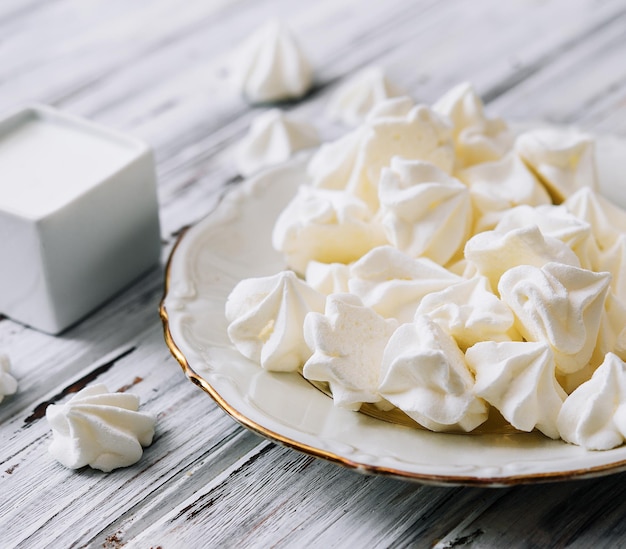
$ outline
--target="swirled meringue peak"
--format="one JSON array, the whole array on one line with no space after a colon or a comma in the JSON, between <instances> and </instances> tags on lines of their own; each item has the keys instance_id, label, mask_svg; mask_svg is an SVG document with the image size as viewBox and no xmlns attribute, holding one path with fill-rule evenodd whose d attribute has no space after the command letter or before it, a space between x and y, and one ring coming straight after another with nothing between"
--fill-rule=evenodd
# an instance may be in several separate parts
<instances>
[{"instance_id":1,"label":"swirled meringue peak","mask_svg":"<svg viewBox=\"0 0 626 549\"><path fill-rule=\"evenodd\" d=\"M1 403L5 396L12 395L16 393L18 385L17 381L11 374L11 365L9 357L3 354L0 354L0 401Z\"/></svg>"},{"instance_id":2,"label":"swirled meringue peak","mask_svg":"<svg viewBox=\"0 0 626 549\"><path fill-rule=\"evenodd\" d=\"M463 354L452 338L426 316L417 315L414 322L401 325L390 339L383 357L381 382L379 389L380 395L404 412L421 425L433 431L447 431L454 430L471 431L487 419L488 411L486 403L473 394L474 380L465 363Z\"/></svg>"},{"instance_id":3,"label":"swirled meringue peak","mask_svg":"<svg viewBox=\"0 0 626 549\"><path fill-rule=\"evenodd\" d=\"M610 273L599 273L560 263L548 263L540 268L529 265L521 265L511 269L502 275L498 288L503 300L513 311L517 319L516 326L526 340L547 343L553 351L558 371L566 374L575 372L585 367L590 360L596 344L606 297L611 277Z\"/></svg>"},{"instance_id":4,"label":"swirled meringue peak","mask_svg":"<svg viewBox=\"0 0 626 549\"><path fill-rule=\"evenodd\" d=\"M359 258L369 250L386 242L382 227L374 221L368 206L358 198L346 192L322 189L306 186L300 186L298 193L279 216L273 230L272 241L275 249L283 253L289 266L300 273L304 273L309 261L313 260L325 263L349 263Z\"/></svg>"},{"instance_id":5,"label":"swirled meringue peak","mask_svg":"<svg viewBox=\"0 0 626 549\"><path fill-rule=\"evenodd\" d=\"M311 354L305 342L302 328L305 316L311 311L321 312L324 308L324 296L312 288L290 271L284 271L275 275L259 278L245 279L238 283L229 295L225 308L226 319L229 321L228 334L235 347L246 357L260 363L264 369L272 371L298 371Z\"/></svg>"},{"instance_id":6,"label":"swirled meringue peak","mask_svg":"<svg viewBox=\"0 0 626 549\"><path fill-rule=\"evenodd\" d=\"M550 196L538 180L516 154L510 153L500 160L476 165L457 172L457 176L469 187L473 205L475 209L475 233L493 229L505 212L514 207L522 205L538 206L544 204L551 204Z\"/></svg>"},{"instance_id":7,"label":"swirled meringue peak","mask_svg":"<svg viewBox=\"0 0 626 549\"><path fill-rule=\"evenodd\" d=\"M312 68L289 29L281 21L271 20L251 35L238 49L235 53L233 61L235 65L233 68L238 86L249 101L253 103L273 102L299 98L306 94L312 85Z\"/></svg>"},{"instance_id":8,"label":"swirled meringue peak","mask_svg":"<svg viewBox=\"0 0 626 549\"><path fill-rule=\"evenodd\" d=\"M365 305L371 307L385 318L395 318L402 322L411 322L420 301L429 293L441 290L462 281L461 277L453 274L437 264L425 258L413 258L390 246L381 246L372 250L351 266L348 287L350 292L362 299Z\"/></svg>"},{"instance_id":9,"label":"swirled meringue peak","mask_svg":"<svg viewBox=\"0 0 626 549\"><path fill-rule=\"evenodd\" d=\"M584 133L569 129L543 128L521 134L517 139L515 145L516 151L540 179L546 187L557 204L561 202L581 188L588 187L598 189L595 161L595 142L592 137Z\"/></svg>"},{"instance_id":10,"label":"swirled meringue peak","mask_svg":"<svg viewBox=\"0 0 626 549\"><path fill-rule=\"evenodd\" d=\"M343 123L349 126L356 126L364 121L374 107L387 99L398 96L403 95L404 91L390 81L381 67L371 66L363 69L352 76L338 88L330 99L326 112L329 119Z\"/></svg>"},{"instance_id":11,"label":"swirled meringue peak","mask_svg":"<svg viewBox=\"0 0 626 549\"><path fill-rule=\"evenodd\" d=\"M623 444L626 438L626 364L614 354L608 352L604 361L594 373L590 380L580 385L565 401L558 416L557 424L561 438L590 450L607 450Z\"/></svg>"},{"instance_id":12,"label":"swirled meringue peak","mask_svg":"<svg viewBox=\"0 0 626 549\"><path fill-rule=\"evenodd\" d=\"M384 100L376 104L369 112L366 118L367 122L372 122L378 119L389 118L403 118L407 116L415 105L415 102L408 96L399 96Z\"/></svg>"},{"instance_id":13,"label":"swirled meringue peak","mask_svg":"<svg viewBox=\"0 0 626 549\"><path fill-rule=\"evenodd\" d=\"M319 144L319 138L313 125L294 119L278 109L272 109L260 115L254 119L247 134L241 142L237 152L237 164L239 173L246 177L251 175L263 168L285 162L297 151L313 147Z\"/></svg>"},{"instance_id":14,"label":"swirled meringue peak","mask_svg":"<svg viewBox=\"0 0 626 549\"><path fill-rule=\"evenodd\" d=\"M367 128L360 127L355 130L334 141L322 144L311 158L307 166L307 172L313 186L321 188L336 190L342 190L346 188L357 162L361 145L368 134Z\"/></svg>"},{"instance_id":15,"label":"swirled meringue peak","mask_svg":"<svg viewBox=\"0 0 626 549\"><path fill-rule=\"evenodd\" d=\"M560 438L556 423L558 414L567 395L558 383L555 374L555 362L550 348L546 343L523 342L505 342L483 341L468 349L465 355L466 362L475 373L476 379L474 393L494 406L511 425L520 430L528 432L536 428L551 438Z\"/></svg>"},{"instance_id":16,"label":"swirled meringue peak","mask_svg":"<svg viewBox=\"0 0 626 549\"><path fill-rule=\"evenodd\" d=\"M139 396L127 393L110 393L105 385L99 384L82 389L63 405L49 405L46 411L46 417L52 430L53 439L48 451L55 459L68 468L77 469L88 465L93 468L106 472L133 464L141 458L143 452L142 448L151 444L154 434L155 417L147 413L139 412Z\"/></svg>"},{"instance_id":17,"label":"swirled meringue peak","mask_svg":"<svg viewBox=\"0 0 626 549\"><path fill-rule=\"evenodd\" d=\"M304 365L303 374L306 379L325 382L329 384L336 406L358 410L362 403L375 403L381 401L378 391L381 363L384 349L397 325L396 320L383 318L370 308L365 306L358 297L350 294L333 294L327 298L325 314L311 312L304 320L304 333L306 342L314 353Z\"/></svg>"},{"instance_id":18,"label":"swirled meringue peak","mask_svg":"<svg viewBox=\"0 0 626 549\"><path fill-rule=\"evenodd\" d=\"M486 340L499 341L509 341L514 337L519 339L519 334L513 329L514 319L512 311L499 299L493 294L486 278L478 276L458 283L436 292L429 293L421 301L416 311L416 315L425 315L438 324L443 330L454 338L460 348L464 350L478 342Z\"/></svg>"},{"instance_id":19,"label":"swirled meringue peak","mask_svg":"<svg viewBox=\"0 0 626 549\"><path fill-rule=\"evenodd\" d=\"M540 267L550 262L557 262L573 266L580 267L580 263L575 253L563 241L544 235L535 224L530 226L514 229L504 233L496 230L479 233L468 240L465 246L465 258L476 266L480 274L487 277L492 288L497 288L501 276L509 269L521 265Z\"/></svg>"},{"instance_id":20,"label":"swirled meringue peak","mask_svg":"<svg viewBox=\"0 0 626 549\"><path fill-rule=\"evenodd\" d=\"M380 216L387 238L392 245L410 255L426 257L442 265L446 264L463 246L469 235L472 224L472 210L470 196L467 187L432 164L416 160L405 160L399 157L394 157L389 168L383 168L379 184Z\"/></svg>"},{"instance_id":21,"label":"swirled meringue peak","mask_svg":"<svg viewBox=\"0 0 626 549\"><path fill-rule=\"evenodd\" d=\"M453 122L455 148L458 168L475 164L499 160L512 149L514 138L506 123L501 118L489 118L485 115L482 101L475 91L472 85L466 82L453 87L433 105L433 110L449 118Z\"/></svg>"}]
</instances>

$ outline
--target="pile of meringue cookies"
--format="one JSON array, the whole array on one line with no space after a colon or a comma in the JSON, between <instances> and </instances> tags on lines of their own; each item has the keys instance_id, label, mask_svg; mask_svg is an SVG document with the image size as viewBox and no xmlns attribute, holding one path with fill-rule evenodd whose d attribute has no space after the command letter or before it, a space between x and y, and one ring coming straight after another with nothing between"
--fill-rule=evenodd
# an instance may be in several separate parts
<instances>
[{"instance_id":1,"label":"pile of meringue cookies","mask_svg":"<svg viewBox=\"0 0 626 549\"><path fill-rule=\"evenodd\" d=\"M416 104L387 81L380 69L366 69L338 89L328 108L330 118L357 127L336 141L322 144L308 161L307 173L295 196L277 219L272 236L273 247L284 255L287 269L272 276L242 280L231 292L225 307L229 336L236 349L268 371L300 372L306 379L327 384L336 405L356 411L365 403L387 410L398 408L426 430L469 433L485 422L494 409L514 428L525 433L533 430L593 450L605 450L624 444L626 429L626 213L598 194L593 137L571 129L545 127L517 134L501 119L488 117L470 84L457 85L431 107ZM316 145L310 127L274 109L255 121L240 150L240 171L245 175L287 159L296 150Z\"/></svg>"}]
</instances>

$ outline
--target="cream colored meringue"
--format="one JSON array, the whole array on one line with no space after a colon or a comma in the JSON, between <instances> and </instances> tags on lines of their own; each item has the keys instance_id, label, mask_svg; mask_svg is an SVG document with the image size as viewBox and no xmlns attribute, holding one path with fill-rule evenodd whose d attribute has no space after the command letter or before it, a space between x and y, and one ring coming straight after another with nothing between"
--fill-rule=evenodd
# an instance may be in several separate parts
<instances>
[{"instance_id":1,"label":"cream colored meringue","mask_svg":"<svg viewBox=\"0 0 626 549\"><path fill-rule=\"evenodd\" d=\"M564 243L558 239L543 235L537 226L533 225L502 233L496 230L482 232L469 239L465 246L465 258L474 264L480 274L487 277L492 288L497 288L501 276L509 269L521 265L540 267L550 262L556 262L579 267L580 263L575 253Z\"/></svg>"},{"instance_id":2,"label":"cream colored meringue","mask_svg":"<svg viewBox=\"0 0 626 549\"><path fill-rule=\"evenodd\" d=\"M607 450L623 444L626 438L626 364L616 355L609 353L602 364L595 372L590 380L582 384L565 400L558 417L557 424L561 437L568 442L582 446L589 450Z\"/></svg>"},{"instance_id":3,"label":"cream colored meringue","mask_svg":"<svg viewBox=\"0 0 626 549\"><path fill-rule=\"evenodd\" d=\"M467 187L432 164L416 160L405 160L398 157L394 157L389 168L383 168L379 184L380 216L387 238L392 245L410 255L417 257L426 257L442 265L446 264L463 246L469 235L472 224L472 210L470 196Z\"/></svg>"},{"instance_id":4,"label":"cream colored meringue","mask_svg":"<svg viewBox=\"0 0 626 549\"><path fill-rule=\"evenodd\" d=\"M330 120L341 122L349 126L356 126L364 121L372 109L380 103L390 98L403 95L404 91L392 83L386 76L382 68L374 66L369 66L356 73L340 86L331 97L326 113Z\"/></svg>"},{"instance_id":5,"label":"cream colored meringue","mask_svg":"<svg viewBox=\"0 0 626 549\"><path fill-rule=\"evenodd\" d=\"M345 192L321 189L301 185L296 196L281 213L274 227L272 238L274 248L284 254L288 265L299 273L304 273L309 261L313 260L325 263L349 263L359 258L371 249L386 242L382 227L374 221L368 206L358 198Z\"/></svg>"},{"instance_id":6,"label":"cream colored meringue","mask_svg":"<svg viewBox=\"0 0 626 549\"><path fill-rule=\"evenodd\" d=\"M11 365L9 357L3 354L0 354L0 401L1 403L5 396L12 395L16 393L18 385L17 381L11 374Z\"/></svg>"},{"instance_id":7,"label":"cream colored meringue","mask_svg":"<svg viewBox=\"0 0 626 549\"><path fill-rule=\"evenodd\" d=\"M385 318L395 318L402 322L411 322L421 300L430 293L444 289L463 280L427 258L413 258L390 246L381 246L370 251L351 266L348 284L350 292L358 296L365 305L371 307Z\"/></svg>"},{"instance_id":8,"label":"cream colored meringue","mask_svg":"<svg viewBox=\"0 0 626 549\"><path fill-rule=\"evenodd\" d=\"M617 298L613 292L609 290L605 301L596 346L590 363L596 368L602 362L606 354L610 352L615 354L623 360L626 360L626 303Z\"/></svg>"},{"instance_id":9,"label":"cream colored meringue","mask_svg":"<svg viewBox=\"0 0 626 549\"><path fill-rule=\"evenodd\" d=\"M557 204L561 202L581 188L588 187L597 190L598 186L595 163L595 143L592 137L586 134L570 129L542 128L521 134L516 140L515 149L520 156L540 179L546 187Z\"/></svg>"},{"instance_id":10,"label":"cream colored meringue","mask_svg":"<svg viewBox=\"0 0 626 549\"><path fill-rule=\"evenodd\" d=\"M323 144L311 158L307 166L307 172L311 180L311 184L316 187L335 190L342 190L346 188L356 164L361 146L368 134L367 127L360 127L335 141Z\"/></svg>"},{"instance_id":11,"label":"cream colored meringue","mask_svg":"<svg viewBox=\"0 0 626 549\"><path fill-rule=\"evenodd\" d=\"M291 117L278 109L272 109L256 117L253 121L248 132L240 144L237 153L237 165L239 173L245 177L250 176L261 169L287 161L296 151L318 146L319 140L316 129L311 125Z\"/></svg>"},{"instance_id":12,"label":"cream colored meringue","mask_svg":"<svg viewBox=\"0 0 626 549\"><path fill-rule=\"evenodd\" d=\"M510 309L499 299L492 292L487 279L479 276L458 283L438 291L430 293L422 299L416 311L416 315L425 315L438 324L443 330L454 338L460 348L464 350L478 342L486 340L499 341L510 341L513 337L519 339L519 334L513 329L514 317Z\"/></svg>"},{"instance_id":13,"label":"cream colored meringue","mask_svg":"<svg viewBox=\"0 0 626 549\"><path fill-rule=\"evenodd\" d=\"M350 274L350 266L340 263L323 263L316 261L310 261L307 266L305 276L306 282L314 289L325 295L329 295L333 293L344 293L348 292L348 281Z\"/></svg>"},{"instance_id":14,"label":"cream colored meringue","mask_svg":"<svg viewBox=\"0 0 626 549\"><path fill-rule=\"evenodd\" d=\"M289 29L279 21L273 20L268 22L247 38L235 53L233 61L234 65L233 70L238 86L249 101L253 103L273 102L303 97L312 86L312 68Z\"/></svg>"},{"instance_id":15,"label":"cream colored meringue","mask_svg":"<svg viewBox=\"0 0 626 549\"><path fill-rule=\"evenodd\" d=\"M504 214L511 208L524 204L532 206L538 206L544 204L551 204L551 199L547 192L537 179L516 154L510 153L500 160L476 165L457 172L457 176L469 187L473 205L476 212L475 233L493 229Z\"/></svg>"},{"instance_id":16,"label":"cream colored meringue","mask_svg":"<svg viewBox=\"0 0 626 549\"><path fill-rule=\"evenodd\" d=\"M225 308L226 318L229 322L228 331L229 338L238 350L246 357L259 363L264 369L272 371L298 371L311 354L305 341L302 328L305 316L311 311L323 312L325 300L324 296L312 288L290 271L284 271L268 277L244 279L237 284L228 297Z\"/></svg>"},{"instance_id":17,"label":"cream colored meringue","mask_svg":"<svg viewBox=\"0 0 626 549\"><path fill-rule=\"evenodd\" d=\"M494 406L511 425L517 429L528 432L536 428L551 438L560 438L556 423L558 414L567 395L557 382L555 375L555 362L550 348L546 343L523 342L505 342L483 341L467 350L465 357L467 363L476 376L474 391L477 396L482 398Z\"/></svg>"},{"instance_id":18,"label":"cream colored meringue","mask_svg":"<svg viewBox=\"0 0 626 549\"><path fill-rule=\"evenodd\" d=\"M485 402L473 395L474 380L465 363L463 355L452 338L426 316L417 315L414 322L401 325L389 340L383 356L381 381L379 389L380 395L400 409L421 425L433 431L443 431L456 430L471 431L487 419L488 411Z\"/></svg>"},{"instance_id":19,"label":"cream colored meringue","mask_svg":"<svg viewBox=\"0 0 626 549\"><path fill-rule=\"evenodd\" d=\"M485 115L482 101L470 83L461 83L450 90L433 105L433 110L449 118L454 126L454 137L457 162L457 168L487 162L497 161L510 151L514 142L513 134L503 120L499 118L490 119Z\"/></svg>"},{"instance_id":20,"label":"cream colored meringue","mask_svg":"<svg viewBox=\"0 0 626 549\"><path fill-rule=\"evenodd\" d=\"M394 156L399 156L407 160L420 160L432 163L447 173L451 173L454 165L454 150L451 138L451 129L447 121L425 106L419 105L411 109L406 117L375 118L367 124L368 130L363 139L356 162L346 189L363 199L375 211L378 206L378 195L377 188L382 169L388 166Z\"/></svg>"},{"instance_id":21,"label":"cream colored meringue","mask_svg":"<svg viewBox=\"0 0 626 549\"><path fill-rule=\"evenodd\" d=\"M333 294L327 298L325 314L313 313L308 314L303 325L306 342L314 353L304 365L303 374L305 378L314 381L328 382L336 405L349 409L358 410L363 402L375 403L381 400L377 392L383 351L397 324L393 319L384 319L369 307L364 306L358 297L350 294Z\"/></svg>"},{"instance_id":22,"label":"cream colored meringue","mask_svg":"<svg viewBox=\"0 0 626 549\"><path fill-rule=\"evenodd\" d=\"M599 273L560 263L548 263L540 268L529 265L521 265L511 269L502 275L498 288L503 301L512 309L516 317L516 327L527 341L546 342L553 351L558 371L562 373L573 373L585 367L591 358L597 339L606 297L610 282L611 273Z\"/></svg>"},{"instance_id":23,"label":"cream colored meringue","mask_svg":"<svg viewBox=\"0 0 626 549\"><path fill-rule=\"evenodd\" d=\"M99 384L82 389L63 405L49 405L46 411L46 417L52 430L53 439L48 451L55 459L68 468L77 469L87 465L105 472L135 464L141 457L143 452L142 448L151 444L154 434L155 418L147 413L139 412L139 396L127 393L110 393L104 384Z\"/></svg>"}]
</instances>

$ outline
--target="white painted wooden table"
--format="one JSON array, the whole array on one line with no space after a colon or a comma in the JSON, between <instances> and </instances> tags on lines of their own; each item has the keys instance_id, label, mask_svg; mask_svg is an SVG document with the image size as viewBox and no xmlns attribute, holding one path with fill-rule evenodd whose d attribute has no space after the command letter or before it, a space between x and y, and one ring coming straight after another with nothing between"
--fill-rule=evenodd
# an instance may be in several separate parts
<instances>
[{"instance_id":1,"label":"white painted wooden table","mask_svg":"<svg viewBox=\"0 0 626 549\"><path fill-rule=\"evenodd\" d=\"M0 323L0 351L10 354L20 391L0 404L0 548L9 547L313 547L415 547L440 546L607 547L626 546L626 477L622 474L593 480L495 489L429 487L387 478L368 477L272 444L241 428L185 377L164 343L158 308L163 289L163 269L159 267L83 321L55 338L3 319ZM339 80L370 62L384 65L391 78L421 101L431 102L457 81L472 80L492 111L509 119L541 119L561 123L575 123L592 130L626 134L626 2L622 0L453 0L379 1L322 0L307 3L282 0L4 0L0 3L0 112L30 101L47 103L140 137L155 147L157 161L164 262L179 231L211 212L225 187L237 179L230 152L260 108L253 109L224 86L224 59L234 46L268 17L279 16L296 30L316 69L316 89L308 98L288 107L322 125L322 108ZM143 409L158 414L157 436L137 465L108 474L88 469L70 472L46 454L51 435L44 415L47 404L67 401L71 393L95 381L106 383L112 389L127 388L141 397ZM337 134L337 128L320 126L325 138Z\"/></svg>"}]
</instances>

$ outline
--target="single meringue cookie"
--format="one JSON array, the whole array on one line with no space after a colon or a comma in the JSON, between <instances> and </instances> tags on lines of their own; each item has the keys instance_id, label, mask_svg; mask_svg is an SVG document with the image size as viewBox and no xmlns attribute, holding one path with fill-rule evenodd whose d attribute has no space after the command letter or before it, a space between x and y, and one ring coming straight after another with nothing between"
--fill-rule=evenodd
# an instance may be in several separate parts
<instances>
[{"instance_id":1,"label":"single meringue cookie","mask_svg":"<svg viewBox=\"0 0 626 549\"><path fill-rule=\"evenodd\" d=\"M471 370L475 371L476 381L473 392L495 407L510 424L517 429L528 432L536 428L552 439L560 438L556 423L558 414L567 395L557 382L555 375L555 362L549 346L543 343L525 342L503 342L485 341L478 343L466 351L465 359Z\"/></svg>"},{"instance_id":2,"label":"single meringue cookie","mask_svg":"<svg viewBox=\"0 0 626 549\"><path fill-rule=\"evenodd\" d=\"M289 116L278 109L272 109L260 115L254 119L247 134L242 141L237 152L237 165L239 173L245 177L250 176L261 169L287 161L296 151L314 147L319 144L319 138L315 129L312 125L297 120Z\"/></svg>"},{"instance_id":3,"label":"single meringue cookie","mask_svg":"<svg viewBox=\"0 0 626 549\"><path fill-rule=\"evenodd\" d=\"M142 448L151 444L154 434L155 418L150 414L139 411L139 396L127 393L110 393L105 385L99 384L82 389L63 405L49 405L46 411L46 417L52 430L53 439L48 451L55 459L68 468L77 469L86 465L105 472L135 464L141 457L143 452Z\"/></svg>"},{"instance_id":4,"label":"single meringue cookie","mask_svg":"<svg viewBox=\"0 0 626 549\"><path fill-rule=\"evenodd\" d=\"M369 307L365 307L357 296L349 294L333 294L327 298L325 314L311 312L304 320L304 333L306 342L314 353L304 365L303 374L305 378L314 381L328 382L336 405L357 411L364 402L374 403L382 400L377 392L383 351L397 324L393 319L385 320Z\"/></svg>"},{"instance_id":5,"label":"single meringue cookie","mask_svg":"<svg viewBox=\"0 0 626 549\"><path fill-rule=\"evenodd\" d=\"M381 246L370 251L351 266L348 283L349 291L362 299L365 305L371 307L385 318L395 318L402 322L411 322L421 300L430 293L438 291L458 283L463 280L427 258L413 258L390 246Z\"/></svg>"},{"instance_id":6,"label":"single meringue cookie","mask_svg":"<svg viewBox=\"0 0 626 549\"><path fill-rule=\"evenodd\" d=\"M308 92L312 84L312 68L289 29L279 21L273 20L265 24L250 36L238 49L235 53L233 61L235 65L233 69L238 86L249 101L253 103L273 102L300 98Z\"/></svg>"},{"instance_id":7,"label":"single meringue cookie","mask_svg":"<svg viewBox=\"0 0 626 549\"><path fill-rule=\"evenodd\" d=\"M11 374L11 365L9 357L3 354L0 354L0 401L1 403L5 396L12 395L16 393L18 385L17 381Z\"/></svg>"},{"instance_id":8,"label":"single meringue cookie","mask_svg":"<svg viewBox=\"0 0 626 549\"><path fill-rule=\"evenodd\" d=\"M418 105L411 109L406 117L377 118L368 122L368 130L363 139L356 162L346 189L363 199L375 211L378 207L378 196L377 187L382 169L388 166L395 155L410 160L420 160L432 163L448 174L452 173L454 165L454 152L450 125L446 120L424 105Z\"/></svg>"},{"instance_id":9,"label":"single meringue cookie","mask_svg":"<svg viewBox=\"0 0 626 549\"><path fill-rule=\"evenodd\" d=\"M463 430L469 432L485 421L488 415L487 404L473 394L474 380L465 363L463 355L453 339L428 317L417 315L414 323L402 324L389 340L383 356L381 383L379 389L379 394L400 409L421 425L433 431Z\"/></svg>"},{"instance_id":10,"label":"single meringue cookie","mask_svg":"<svg viewBox=\"0 0 626 549\"><path fill-rule=\"evenodd\" d=\"M350 266L340 263L332 263L328 264L315 261L310 261L307 266L305 277L306 282L313 288L324 295L329 295L333 293L348 293L348 281L350 274Z\"/></svg>"},{"instance_id":11,"label":"single meringue cookie","mask_svg":"<svg viewBox=\"0 0 626 549\"><path fill-rule=\"evenodd\" d=\"M406 118L415 104L414 100L408 96L399 96L384 100L376 104L369 112L366 118L366 122L373 122L378 119L389 118Z\"/></svg>"},{"instance_id":12,"label":"single meringue cookie","mask_svg":"<svg viewBox=\"0 0 626 549\"><path fill-rule=\"evenodd\" d=\"M498 288L503 301L512 309L516 317L516 327L527 341L545 342L550 346L554 354L557 368L560 373L573 373L585 367L591 359L598 335L606 297L611 277L610 273L599 273L560 263L548 263L540 268L529 265L520 265L509 270L502 275Z\"/></svg>"},{"instance_id":13,"label":"single meringue cookie","mask_svg":"<svg viewBox=\"0 0 626 549\"><path fill-rule=\"evenodd\" d=\"M598 185L595 162L595 143L592 137L584 133L569 129L543 128L521 134L516 140L515 149L520 156L541 180L553 198L555 203L561 202L581 188L589 187L597 191Z\"/></svg>"},{"instance_id":14,"label":"single meringue cookie","mask_svg":"<svg viewBox=\"0 0 626 549\"><path fill-rule=\"evenodd\" d=\"M442 265L454 257L467 240L472 224L472 210L470 196L467 187L432 164L416 160L406 160L399 157L394 157L389 168L383 168L379 184L380 216L387 238L392 245L410 255L417 257L426 257Z\"/></svg>"},{"instance_id":15,"label":"single meringue cookie","mask_svg":"<svg viewBox=\"0 0 626 549\"><path fill-rule=\"evenodd\" d=\"M363 122L372 109L384 100L405 94L405 92L388 80L382 68L375 66L370 66L357 72L337 89L331 98L326 111L329 120L340 122L350 126L356 126Z\"/></svg>"},{"instance_id":16,"label":"single meringue cookie","mask_svg":"<svg viewBox=\"0 0 626 549\"><path fill-rule=\"evenodd\" d=\"M473 205L476 211L474 232L476 233L494 228L503 214L513 207L525 204L532 206L551 204L551 199L547 192L538 180L516 154L510 153L500 160L476 165L457 172L456 176L469 187Z\"/></svg>"},{"instance_id":17,"label":"single meringue cookie","mask_svg":"<svg viewBox=\"0 0 626 549\"><path fill-rule=\"evenodd\" d=\"M306 315L311 311L321 312L324 308L325 297L289 271L284 271L268 277L245 279L238 283L228 297L225 308L226 318L229 322L228 335L235 346L243 355L260 364L262 368L271 371L298 371L311 354L305 342L302 327Z\"/></svg>"},{"instance_id":18,"label":"single meringue cookie","mask_svg":"<svg viewBox=\"0 0 626 549\"><path fill-rule=\"evenodd\" d=\"M510 308L493 294L486 278L478 276L458 283L427 295L422 299L416 311L416 315L425 315L438 324L443 330L454 338L460 348L464 350L482 340L503 341L510 341L512 337L519 338L519 334L513 328L514 316Z\"/></svg>"},{"instance_id":19,"label":"single meringue cookie","mask_svg":"<svg viewBox=\"0 0 626 549\"><path fill-rule=\"evenodd\" d=\"M582 446L589 450L607 450L623 444L626 437L626 364L614 354L608 353L603 363L595 372L590 380L582 384L565 400L558 417L557 424L561 437L568 442Z\"/></svg>"},{"instance_id":20,"label":"single meringue cookie","mask_svg":"<svg viewBox=\"0 0 626 549\"><path fill-rule=\"evenodd\" d=\"M280 214L274 227L272 241L275 249L283 253L289 266L300 273L304 273L309 261L313 260L325 263L349 263L359 258L369 250L386 242L382 228L379 223L375 222L367 205L358 198L346 192L321 189L301 185L296 196Z\"/></svg>"},{"instance_id":21,"label":"single meringue cookie","mask_svg":"<svg viewBox=\"0 0 626 549\"><path fill-rule=\"evenodd\" d=\"M511 150L514 142L513 134L503 120L499 118L490 119L484 113L484 107L482 101L470 83L465 82L454 87L441 97L433 106L433 110L449 118L454 126L454 134L455 148L458 168L485 162L492 162L500 159Z\"/></svg>"},{"instance_id":22,"label":"single meringue cookie","mask_svg":"<svg viewBox=\"0 0 626 549\"><path fill-rule=\"evenodd\" d=\"M564 206L574 215L590 224L593 238L586 241L577 247L576 251L581 259L581 263L587 268L598 271L610 271L613 275L611 288L622 301L626 302L626 212L592 190L586 188L580 190L566 200Z\"/></svg>"},{"instance_id":23,"label":"single meringue cookie","mask_svg":"<svg viewBox=\"0 0 626 549\"><path fill-rule=\"evenodd\" d=\"M347 186L357 161L361 146L368 133L368 128L360 127L335 141L322 144L311 158L307 166L307 172L311 180L312 185L316 187L335 190L344 190Z\"/></svg>"},{"instance_id":24,"label":"single meringue cookie","mask_svg":"<svg viewBox=\"0 0 626 549\"><path fill-rule=\"evenodd\" d=\"M580 267L580 263L575 253L562 241L548 236L544 236L536 225L532 225L502 233L498 231L486 231L473 236L465 245L465 258L475 264L480 274L487 277L492 288L497 288L501 276L508 270L519 265L541 267L549 262L557 262Z\"/></svg>"}]
</instances>

